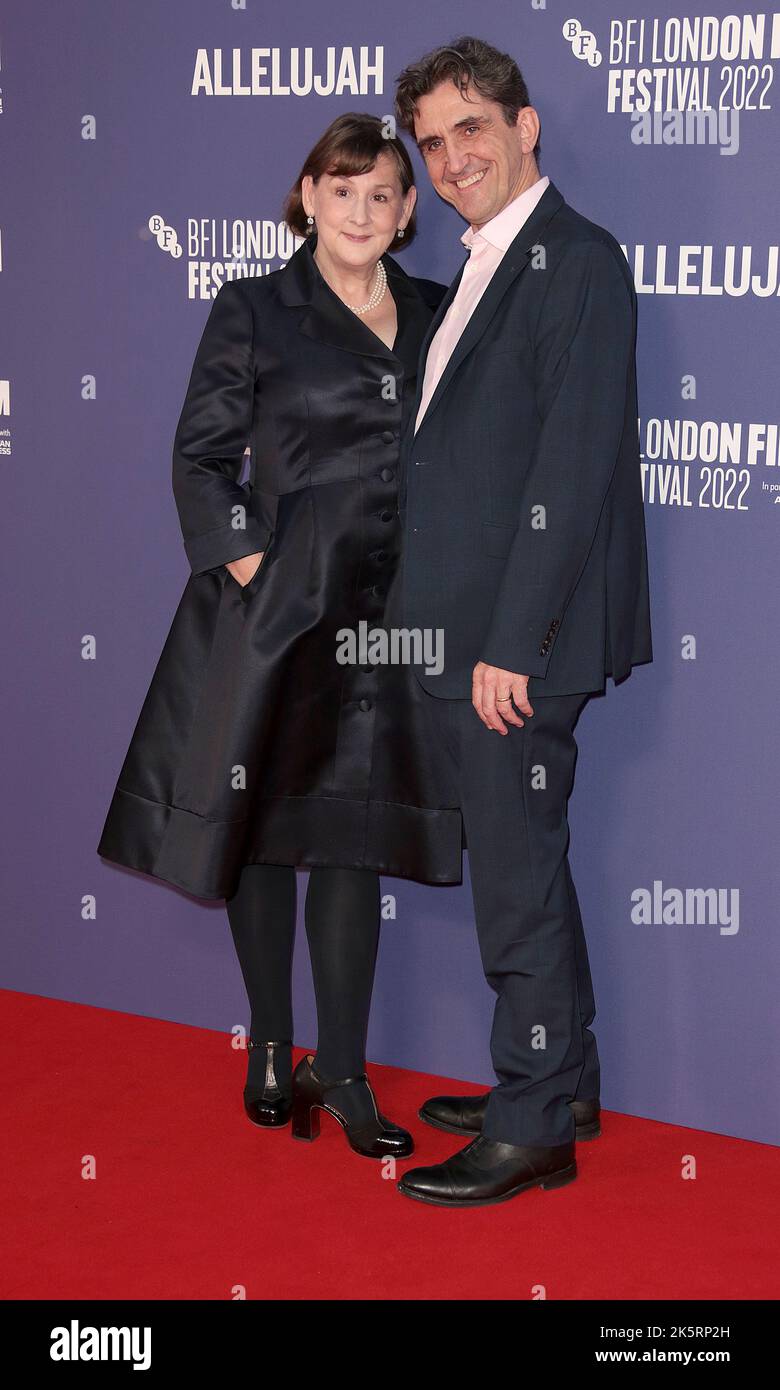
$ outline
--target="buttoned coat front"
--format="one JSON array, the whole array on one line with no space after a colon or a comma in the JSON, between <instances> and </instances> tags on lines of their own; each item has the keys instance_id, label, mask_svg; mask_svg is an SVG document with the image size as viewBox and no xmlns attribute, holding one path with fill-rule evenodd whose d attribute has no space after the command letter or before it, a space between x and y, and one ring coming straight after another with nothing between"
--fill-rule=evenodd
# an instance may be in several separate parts
<instances>
[{"instance_id":1,"label":"buttoned coat front","mask_svg":"<svg viewBox=\"0 0 780 1390\"><path fill-rule=\"evenodd\" d=\"M444 286L410 277L390 256L383 257L399 317L392 351L330 289L313 258L317 235L300 246L282 271L224 283L215 298L198 348L174 442L173 488L191 571L128 749L97 849L104 858L168 881L206 899L231 896L245 862L370 867L389 874L440 883L460 881L462 829L459 809L429 730L426 700L406 665L340 662L344 633L393 627L400 604L398 474L400 444L414 397L420 347ZM251 581L242 588L224 565L260 550L265 555ZM249 481L239 483L246 446L252 448Z\"/></svg>"}]
</instances>

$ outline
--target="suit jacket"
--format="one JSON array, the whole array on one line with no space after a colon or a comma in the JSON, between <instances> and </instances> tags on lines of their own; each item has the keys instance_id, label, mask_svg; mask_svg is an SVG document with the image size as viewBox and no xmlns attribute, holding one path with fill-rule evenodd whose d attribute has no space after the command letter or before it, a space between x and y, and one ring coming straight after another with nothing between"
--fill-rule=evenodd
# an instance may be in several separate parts
<instances>
[{"instance_id":1,"label":"suit jacket","mask_svg":"<svg viewBox=\"0 0 780 1390\"><path fill-rule=\"evenodd\" d=\"M408 626L444 630L444 670L438 675L415 674L430 694L470 699L473 667L480 661L529 676L529 696L603 690L607 674L618 682L638 663L652 661L645 524L642 498L636 388L636 294L627 260L613 235L573 210L551 182L499 265L447 364L415 437L414 428L428 347L459 285L462 267L433 319L421 350L417 400L404 438L401 513L404 524L404 621Z\"/></svg>"}]
</instances>

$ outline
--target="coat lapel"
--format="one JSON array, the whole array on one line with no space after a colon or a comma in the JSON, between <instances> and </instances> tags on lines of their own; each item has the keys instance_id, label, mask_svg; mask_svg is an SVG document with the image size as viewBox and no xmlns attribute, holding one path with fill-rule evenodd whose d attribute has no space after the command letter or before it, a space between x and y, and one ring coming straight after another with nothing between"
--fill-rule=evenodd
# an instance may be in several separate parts
<instances>
[{"instance_id":1,"label":"coat lapel","mask_svg":"<svg viewBox=\"0 0 780 1390\"><path fill-rule=\"evenodd\" d=\"M431 341L439 327L458 289L465 266L468 262L467 257L458 271L447 292L441 301L430 324L419 353L418 370L418 381L419 385L417 406L419 406L419 397L421 393L425 362Z\"/></svg>"},{"instance_id":2,"label":"coat lapel","mask_svg":"<svg viewBox=\"0 0 780 1390\"><path fill-rule=\"evenodd\" d=\"M421 430L443 397L459 365L480 341L506 292L526 267L548 221L564 202L563 198L552 180L524 225L505 253L458 341L441 376L421 422ZM412 436L422 394L427 354L431 341L455 295L467 261L459 271L447 295L440 305L421 351L418 373L417 397L409 426L408 439Z\"/></svg>"},{"instance_id":3,"label":"coat lapel","mask_svg":"<svg viewBox=\"0 0 780 1390\"><path fill-rule=\"evenodd\" d=\"M414 375L418 358L418 344L429 321L430 309L412 280L392 257L385 255L383 260L388 277L388 284L397 304L398 321L396 339L392 350L356 315L348 308L322 277L313 255L318 236L314 232L296 251L281 272L280 296L286 304L305 309L298 323L298 330L310 338L341 350L385 359L390 366L400 360L408 374Z\"/></svg>"}]
</instances>

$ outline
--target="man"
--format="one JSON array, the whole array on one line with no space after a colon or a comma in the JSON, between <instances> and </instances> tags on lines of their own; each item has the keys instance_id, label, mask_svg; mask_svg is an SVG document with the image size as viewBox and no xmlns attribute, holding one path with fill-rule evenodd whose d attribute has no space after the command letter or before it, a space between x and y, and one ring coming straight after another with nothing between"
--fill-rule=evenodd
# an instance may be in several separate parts
<instances>
[{"instance_id":1,"label":"man","mask_svg":"<svg viewBox=\"0 0 780 1390\"><path fill-rule=\"evenodd\" d=\"M616 239L572 209L537 165L540 122L516 62L478 39L464 38L428 55L401 74L396 97L397 120L415 139L435 189L470 225L461 238L470 254L437 312L422 349L415 417L405 440L401 510L405 529L404 624L444 630L444 669L438 676L415 671L429 698L458 785L467 842L477 930L485 974L497 997L490 1047L498 1083L484 1098L433 1097L419 1113L431 1123L471 1140L447 1162L406 1172L398 1187L410 1197L454 1207L502 1201L536 1185L555 1188L576 1179L575 1140L599 1135L599 1061L591 1025L595 1010L586 946L568 859L567 805L577 757L573 729L588 698L652 658L635 378L636 297L630 270Z\"/></svg>"}]
</instances>

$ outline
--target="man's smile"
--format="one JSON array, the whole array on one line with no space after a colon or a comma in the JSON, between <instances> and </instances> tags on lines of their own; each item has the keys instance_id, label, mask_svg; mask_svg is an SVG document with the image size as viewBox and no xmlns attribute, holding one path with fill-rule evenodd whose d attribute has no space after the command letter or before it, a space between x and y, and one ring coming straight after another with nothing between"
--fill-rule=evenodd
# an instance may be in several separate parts
<instances>
[{"instance_id":1,"label":"man's smile","mask_svg":"<svg viewBox=\"0 0 780 1390\"><path fill-rule=\"evenodd\" d=\"M462 190L467 188L481 181L488 171L487 167L459 180L454 180L456 187Z\"/></svg>"}]
</instances>

